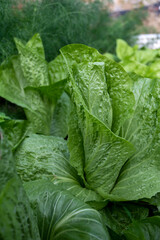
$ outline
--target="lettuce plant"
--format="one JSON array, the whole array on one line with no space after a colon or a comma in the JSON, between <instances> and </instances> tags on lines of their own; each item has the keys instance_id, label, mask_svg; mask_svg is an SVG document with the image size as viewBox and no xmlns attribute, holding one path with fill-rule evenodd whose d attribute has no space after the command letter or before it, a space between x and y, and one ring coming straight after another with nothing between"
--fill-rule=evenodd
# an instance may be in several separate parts
<instances>
[{"instance_id":1,"label":"lettuce plant","mask_svg":"<svg viewBox=\"0 0 160 240\"><path fill-rule=\"evenodd\" d=\"M127 72L134 72L139 75L144 77L155 78L159 78L160 76L159 63L160 65L160 53L159 49L155 49L155 50L144 48L146 49L138 49L138 45L136 45L133 47L129 46L124 40L120 39L118 39L117 42L116 52L119 59L120 60L121 60L120 64L122 65Z\"/></svg>"},{"instance_id":2,"label":"lettuce plant","mask_svg":"<svg viewBox=\"0 0 160 240\"><path fill-rule=\"evenodd\" d=\"M3 154L1 154L2 161L0 163L13 171L19 182L19 187L26 194L22 194L29 205L28 209L35 215L31 218L38 229L35 234L42 239L64 239L68 240L91 239L105 240L110 239L125 239L130 240L137 239L159 239L160 227L159 209L160 175L159 161L160 151L160 123L159 100L160 80L156 78L144 78L133 73L129 75L121 65L102 55L96 49L80 44L74 44L63 47L58 57L49 63L44 60L43 48L39 35L35 35L26 45L19 40L16 40L19 54L16 58L20 62L14 70L12 63L10 72L7 63L2 64L0 83L1 87L0 96L24 109L26 120L13 119L2 111L0 115L0 124L5 134L13 150L13 156L10 162L4 160ZM8 172L4 171L1 180L6 179ZM5 239L6 233L2 229L0 233ZM14 221L21 221L16 215ZM22 228L17 226L18 230L23 232ZM13 239L12 235L8 235L8 239ZM11 83L5 86L6 81ZM7 199L12 199L12 194ZM3 202L6 198L2 195ZM2 152L6 149L2 146ZM15 86L16 90L10 89ZM13 82L10 80L13 75ZM30 220L29 224L33 225Z\"/></svg>"}]
</instances>

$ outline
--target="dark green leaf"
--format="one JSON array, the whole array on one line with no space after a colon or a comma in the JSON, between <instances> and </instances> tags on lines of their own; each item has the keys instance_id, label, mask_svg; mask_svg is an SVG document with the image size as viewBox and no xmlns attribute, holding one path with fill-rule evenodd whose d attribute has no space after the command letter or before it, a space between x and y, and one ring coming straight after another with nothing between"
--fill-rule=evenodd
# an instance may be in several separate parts
<instances>
[{"instance_id":1,"label":"dark green leaf","mask_svg":"<svg viewBox=\"0 0 160 240\"><path fill-rule=\"evenodd\" d=\"M14 160L8 144L4 135L0 129L0 217L0 238L10 240L16 239L17 240L40 240L38 228L31 208L21 182L16 173L14 164Z\"/></svg>"},{"instance_id":2,"label":"dark green leaf","mask_svg":"<svg viewBox=\"0 0 160 240\"><path fill-rule=\"evenodd\" d=\"M53 184L47 181L43 180L39 180L37 181L29 182L25 184L25 187L36 216L40 232L41 239L48 240L76 240L90 240L88 239L97 240L109 240L110 238L106 228L99 213L78 199L67 193L68 192L58 190Z\"/></svg>"}]
</instances>

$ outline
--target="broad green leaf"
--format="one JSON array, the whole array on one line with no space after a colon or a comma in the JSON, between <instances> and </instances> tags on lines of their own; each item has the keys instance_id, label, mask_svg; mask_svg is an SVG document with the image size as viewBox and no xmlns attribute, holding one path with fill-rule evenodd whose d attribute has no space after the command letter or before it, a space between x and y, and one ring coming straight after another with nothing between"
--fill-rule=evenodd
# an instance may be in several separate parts
<instances>
[{"instance_id":1,"label":"broad green leaf","mask_svg":"<svg viewBox=\"0 0 160 240\"><path fill-rule=\"evenodd\" d=\"M121 39L117 39L116 53L119 59L124 61L125 60L129 60L127 59L133 60L135 51L134 48L130 47L125 41Z\"/></svg>"},{"instance_id":2,"label":"broad green leaf","mask_svg":"<svg viewBox=\"0 0 160 240\"><path fill-rule=\"evenodd\" d=\"M147 49L143 50L139 50L135 51L135 60L140 63L144 64L148 64L149 63L155 59L157 55L157 50L150 49Z\"/></svg>"},{"instance_id":3,"label":"broad green leaf","mask_svg":"<svg viewBox=\"0 0 160 240\"><path fill-rule=\"evenodd\" d=\"M136 45L133 47L129 46L124 40L120 39L118 39L117 42L116 52L119 59L123 61L129 61L127 62L134 61L135 61L142 64L146 64L154 60L156 57L159 51L150 49L139 50L137 45Z\"/></svg>"},{"instance_id":4,"label":"broad green leaf","mask_svg":"<svg viewBox=\"0 0 160 240\"><path fill-rule=\"evenodd\" d=\"M20 65L19 58L16 56L14 56L4 62L0 67L0 96L9 101L22 107L23 108L29 108L25 94L24 86L25 88L26 86L26 82L23 76L22 71Z\"/></svg>"},{"instance_id":5,"label":"broad green leaf","mask_svg":"<svg viewBox=\"0 0 160 240\"><path fill-rule=\"evenodd\" d=\"M101 210L102 209L107 205L107 201L105 200L98 194L94 191L85 187L81 182L81 186L79 182L68 182L63 180L65 179L58 179L58 181L54 181L54 183L59 189L67 191L72 195L76 197L84 202L88 204L93 208L97 210Z\"/></svg>"},{"instance_id":6,"label":"broad green leaf","mask_svg":"<svg viewBox=\"0 0 160 240\"><path fill-rule=\"evenodd\" d=\"M0 217L0 238L10 240L16 239L17 240L40 240L37 224L35 219L27 197L21 182L16 173L13 157L6 139L1 130L0 131Z\"/></svg>"},{"instance_id":7,"label":"broad green leaf","mask_svg":"<svg viewBox=\"0 0 160 240\"><path fill-rule=\"evenodd\" d=\"M157 118L157 112L159 105L158 98L159 97L154 95L155 89L156 88L159 81L154 80L147 78L142 78L138 76L133 74L134 75L131 75L134 82L133 89L134 96L135 98L135 102L134 111L131 118L127 120L124 126L123 127L123 134L122 136L129 141L133 143L137 150L137 152L141 151L141 153L145 147L146 149L146 141L150 142L155 136L155 132L157 128L156 124Z\"/></svg>"},{"instance_id":8,"label":"broad green leaf","mask_svg":"<svg viewBox=\"0 0 160 240\"><path fill-rule=\"evenodd\" d=\"M25 120L17 120L9 119L11 120L7 120L2 123L0 123L0 125L8 139L8 141L13 150L15 150L27 135L32 131L27 121Z\"/></svg>"},{"instance_id":9,"label":"broad green leaf","mask_svg":"<svg viewBox=\"0 0 160 240\"><path fill-rule=\"evenodd\" d=\"M45 54L43 44L41 38L39 34L35 34L26 44L26 48L27 46L30 50L31 49L39 56L43 59L45 59Z\"/></svg>"},{"instance_id":10,"label":"broad green leaf","mask_svg":"<svg viewBox=\"0 0 160 240\"><path fill-rule=\"evenodd\" d=\"M96 49L88 47L84 45L80 44L72 44L62 48L60 51L63 57L66 64L68 70L71 75L71 70L73 65L79 65L79 63L87 64L88 63L96 64L98 62L105 65L105 72L108 91L111 100L112 106L112 117L113 119L112 124L112 128L113 132L118 133L125 120L130 117L133 111L134 103L134 96L132 92L132 81L129 76L120 65L106 57L100 54ZM102 75L101 80L102 82ZM105 107L109 108L108 106Z\"/></svg>"},{"instance_id":11,"label":"broad green leaf","mask_svg":"<svg viewBox=\"0 0 160 240\"><path fill-rule=\"evenodd\" d=\"M103 111L100 112L91 105L90 99L85 96L95 96L97 102L101 102L105 112L104 106L109 108L106 104L110 102L105 99L109 96L104 92L107 90L103 84L104 79L101 75L101 70L99 74L99 80L103 88L98 95L95 90L99 91L96 80L98 79L93 77L91 84L83 90L83 81L81 74L87 77L87 73L89 77L95 72L94 66L97 71L97 66L103 66L103 63L94 62L96 63L85 62L88 51L92 53L92 48L87 48L84 62L86 66L78 63L75 70L70 64L71 45L68 52L68 47L62 48L61 52L66 62L70 76L70 80L69 84L72 100L75 104L75 110L73 110L73 116L74 121L70 121L69 132L69 149L71 153L71 157L70 162L77 170L79 174L83 179L86 186L99 193L102 197L106 198L114 186L114 185L119 174L120 170L129 157L133 154L134 150L133 145L121 138L113 134L108 127L106 123L105 116L103 115ZM73 45L73 58L76 45ZM83 45L80 45L80 49L82 48L84 52L85 52L86 47L83 49ZM86 73L84 75L82 69L85 69ZM93 48L93 58L95 51ZM78 55L78 49L76 53ZM105 96L103 100L103 95Z\"/></svg>"},{"instance_id":12,"label":"broad green leaf","mask_svg":"<svg viewBox=\"0 0 160 240\"><path fill-rule=\"evenodd\" d=\"M158 56L158 50L148 49L146 49L138 50L137 46L131 47L124 41L120 39L118 39L117 42L117 49L116 47L117 56L123 61L119 63L124 67L124 69L128 72L133 72L141 76L145 77L156 78L160 76L159 71L159 59L157 58Z\"/></svg>"},{"instance_id":13,"label":"broad green leaf","mask_svg":"<svg viewBox=\"0 0 160 240\"><path fill-rule=\"evenodd\" d=\"M29 197L31 203L34 210L35 215L36 215L41 237L41 239L50 240L62 240L60 239L69 240L80 240L82 239L87 240L91 239L96 240L109 240L110 238L106 228L99 213L88 205L64 191L59 190L51 183L47 181L41 180L25 183L25 188Z\"/></svg>"},{"instance_id":14,"label":"broad green leaf","mask_svg":"<svg viewBox=\"0 0 160 240\"><path fill-rule=\"evenodd\" d=\"M152 78L159 78L160 76L160 72L159 67L160 61L158 60L154 62L149 65L146 65L141 63L137 61L133 61L129 60L130 61L124 61L120 63L121 67L122 65L124 69L128 72L133 72L139 75L140 76Z\"/></svg>"},{"instance_id":15,"label":"broad green leaf","mask_svg":"<svg viewBox=\"0 0 160 240\"><path fill-rule=\"evenodd\" d=\"M48 85L50 84L49 80L48 69L48 65L45 59L43 46L39 34L37 34L33 36L33 37L28 43L24 45L21 40L15 39L16 46L20 55L20 59L22 70L28 86L37 87L41 86Z\"/></svg>"},{"instance_id":16,"label":"broad green leaf","mask_svg":"<svg viewBox=\"0 0 160 240\"><path fill-rule=\"evenodd\" d=\"M115 60L116 62L117 58L115 55L108 52L107 52L103 54L104 56L112 60Z\"/></svg>"},{"instance_id":17,"label":"broad green leaf","mask_svg":"<svg viewBox=\"0 0 160 240\"><path fill-rule=\"evenodd\" d=\"M56 136L62 137L65 138L67 136L68 132L68 121L70 113L70 99L68 95L64 92L60 98L57 102L54 112L51 125L51 135Z\"/></svg>"},{"instance_id":18,"label":"broad green leaf","mask_svg":"<svg viewBox=\"0 0 160 240\"><path fill-rule=\"evenodd\" d=\"M107 90L107 84L105 74L105 63L103 62L87 62L89 63L84 63L78 64L78 68L74 68L73 72L75 84L78 88L85 104L90 113L97 118L102 122L109 128L111 129L112 125L112 111L111 100Z\"/></svg>"},{"instance_id":19,"label":"broad green leaf","mask_svg":"<svg viewBox=\"0 0 160 240\"><path fill-rule=\"evenodd\" d=\"M67 81L63 80L48 86L43 86L35 88L31 87L26 88L25 91L30 109L25 110L26 115L28 119L32 125L32 127L35 131L35 133L39 133L49 135L50 133L51 124L53 116L53 114L57 101L60 97L64 89L66 82Z\"/></svg>"},{"instance_id":20,"label":"broad green leaf","mask_svg":"<svg viewBox=\"0 0 160 240\"><path fill-rule=\"evenodd\" d=\"M46 136L33 134L29 137L25 139L21 145L17 150L15 154L16 164L18 174L19 174L24 181L35 180L35 179L46 178L51 180L64 178L65 181L73 181L73 182L77 180L76 171L70 166L68 161L69 155L68 150L66 145L66 141L60 138L51 136Z\"/></svg>"},{"instance_id":21,"label":"broad green leaf","mask_svg":"<svg viewBox=\"0 0 160 240\"><path fill-rule=\"evenodd\" d=\"M71 194L77 196L81 199L86 202L97 202L96 208L100 208L106 205L105 201L95 192L89 189L86 189L81 180L78 176L75 170L69 163L69 155L66 143L63 139L57 137L37 135L31 135L30 137L26 138L16 152L15 155L17 171L23 181L27 181L39 179L47 179L51 180L55 184L66 190L71 191ZM99 202L99 206L97 206Z\"/></svg>"},{"instance_id":22,"label":"broad green leaf","mask_svg":"<svg viewBox=\"0 0 160 240\"><path fill-rule=\"evenodd\" d=\"M116 130L119 134L118 128L122 126L120 134L121 138L113 134L107 127L101 113L97 114L89 108L89 102L83 89L81 74L83 70L81 67L83 60L85 65L89 66L90 62L87 61L88 48L81 45L77 47L77 51L75 53L76 44L68 48L68 46L61 49L67 67L70 74L69 84L72 100L75 104L74 117L76 120L69 128L69 147L71 154L71 163L77 170L79 174L83 179L86 186L99 193L102 197L120 201L135 200L142 198L149 198L156 194L160 189L159 154L160 132L159 123L159 80L146 79L130 77L126 74L124 74L122 68L118 67L115 63L110 61L108 65L105 56L94 57L97 53L93 49L92 60L92 65L95 58L98 60L104 60L106 65L106 71L108 90L112 104L113 114L113 122L115 126L111 128ZM126 116L119 121L117 117L123 115L123 111L131 102L131 106ZM80 57L77 57L79 49L83 50L81 56L81 62L79 65ZM94 89L89 86L88 93L94 92ZM74 56L76 61L75 66L69 63L74 60ZM117 90L121 88L119 96ZM72 142L72 138L78 140ZM127 97L122 98L126 93ZM98 96L95 95L98 103ZM133 150L133 145L135 148L135 153ZM116 110L119 112L116 116ZM115 102L115 110L113 108ZM118 110L118 102L120 106ZM82 67L86 70L88 68Z\"/></svg>"},{"instance_id":23,"label":"broad green leaf","mask_svg":"<svg viewBox=\"0 0 160 240\"><path fill-rule=\"evenodd\" d=\"M160 217L158 216L153 216L155 217L146 218L145 220L137 221L133 222L129 227L127 231L125 232L125 236L127 240L159 240L160 238Z\"/></svg>"},{"instance_id":24,"label":"broad green leaf","mask_svg":"<svg viewBox=\"0 0 160 240\"><path fill-rule=\"evenodd\" d=\"M105 66L106 76L108 88L109 95L111 99L113 115L112 126L112 131L117 134L119 134L120 129L123 125L126 120L127 119L131 117L134 110L135 101L134 96L132 91L133 85L133 81L120 65L111 60L110 61L104 57L100 56L100 60L105 62Z\"/></svg>"},{"instance_id":25,"label":"broad green leaf","mask_svg":"<svg viewBox=\"0 0 160 240\"><path fill-rule=\"evenodd\" d=\"M51 84L48 86L43 86L36 88L36 89L40 91L41 94L45 96L50 100L52 104L56 104L57 100L59 99L62 94L63 90L64 92L65 83L66 85L66 80L61 80L63 81L59 81L53 84Z\"/></svg>"},{"instance_id":26,"label":"broad green leaf","mask_svg":"<svg viewBox=\"0 0 160 240\"><path fill-rule=\"evenodd\" d=\"M52 83L54 83L67 78L68 76L68 72L63 58L62 55L58 55L55 59L48 64L48 68L50 81Z\"/></svg>"},{"instance_id":27,"label":"broad green leaf","mask_svg":"<svg viewBox=\"0 0 160 240\"><path fill-rule=\"evenodd\" d=\"M50 127L55 104L52 104L52 103L47 97L42 95L37 89L33 88L26 88L25 91L29 107L28 109L25 109L25 113L27 118L30 123L34 133L38 133L42 134L49 135L50 131Z\"/></svg>"},{"instance_id":28,"label":"broad green leaf","mask_svg":"<svg viewBox=\"0 0 160 240\"><path fill-rule=\"evenodd\" d=\"M121 65L125 70L125 71L129 72L133 72L139 75L140 76L146 77L150 77L150 71L148 66L144 64L134 61L124 61L120 63Z\"/></svg>"},{"instance_id":29,"label":"broad green leaf","mask_svg":"<svg viewBox=\"0 0 160 240\"><path fill-rule=\"evenodd\" d=\"M44 100L43 102L43 98L37 90L33 89L25 89L26 85L25 79L21 77L21 69L20 64L19 62L19 67L15 67L15 65L17 66L18 57L14 57L2 64L0 71L0 96L13 103L24 108L24 110L26 114L28 119L32 125L35 132L40 132L49 133L50 129L50 125L47 123L50 123L52 114L48 114L49 109L48 102Z\"/></svg>"},{"instance_id":30,"label":"broad green leaf","mask_svg":"<svg viewBox=\"0 0 160 240\"><path fill-rule=\"evenodd\" d=\"M46 81L39 83L39 78L35 76L30 76L35 80L34 84L30 84L30 80L24 77L23 72L22 73L23 68L22 64L18 56L14 56L16 57L12 57L1 65L0 70L0 96L9 101L15 104L24 108L25 113L31 125L34 132L37 133L50 134L51 121L53 116L54 108L58 99L61 95L65 86L65 80L53 84L49 84L49 80L46 84ZM43 70L38 69L35 62L30 60L34 68L34 71L39 73L43 75ZM25 64L25 69L31 70L29 65ZM42 57L38 55L40 58Z\"/></svg>"},{"instance_id":31,"label":"broad green leaf","mask_svg":"<svg viewBox=\"0 0 160 240\"><path fill-rule=\"evenodd\" d=\"M152 78L160 78L160 67L159 69L160 64L160 60L159 59L157 60L156 61L152 63L148 66L151 79Z\"/></svg>"},{"instance_id":32,"label":"broad green leaf","mask_svg":"<svg viewBox=\"0 0 160 240\"><path fill-rule=\"evenodd\" d=\"M132 222L144 219L149 216L149 209L143 206L139 205L135 203L124 202L120 203L110 202L105 208L103 211L103 215L105 218L105 222L107 226L119 235L121 236L126 229L127 231L127 229Z\"/></svg>"},{"instance_id":33,"label":"broad green leaf","mask_svg":"<svg viewBox=\"0 0 160 240\"><path fill-rule=\"evenodd\" d=\"M82 178L86 186L86 183L84 170L85 164L85 156L83 143L83 139L81 130L79 126L78 117L75 106L72 103L71 105L71 112L69 117L68 128L68 146L70 153L70 163L77 171L78 175Z\"/></svg>"},{"instance_id":34,"label":"broad green leaf","mask_svg":"<svg viewBox=\"0 0 160 240\"><path fill-rule=\"evenodd\" d=\"M112 192L114 197L120 200L136 200L142 198L149 198L153 196L160 191L160 171L159 167L160 141L160 124L159 97L160 81L158 80L147 79L139 78L135 77L134 87L133 91L136 99L135 110L133 116L129 119L124 127L124 137L134 144L136 151L135 153L128 161L124 166L117 181L117 183Z\"/></svg>"}]
</instances>

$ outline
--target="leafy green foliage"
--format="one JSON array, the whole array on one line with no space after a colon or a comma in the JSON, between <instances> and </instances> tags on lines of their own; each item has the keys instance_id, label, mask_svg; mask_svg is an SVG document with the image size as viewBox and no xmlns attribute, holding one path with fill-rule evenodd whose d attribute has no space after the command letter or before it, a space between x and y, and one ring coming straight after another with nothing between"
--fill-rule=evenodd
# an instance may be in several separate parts
<instances>
[{"instance_id":1,"label":"leafy green foliage","mask_svg":"<svg viewBox=\"0 0 160 240\"><path fill-rule=\"evenodd\" d=\"M1 214L0 223L0 238L3 239L9 239L7 240L15 239L19 240L24 239L33 239L38 240L40 239L39 234L38 227L31 208L26 194L23 188L21 181L16 173L16 169L14 164L14 160L8 143L0 128L0 216Z\"/></svg>"},{"instance_id":2,"label":"leafy green foliage","mask_svg":"<svg viewBox=\"0 0 160 240\"><path fill-rule=\"evenodd\" d=\"M0 66L0 93L2 105L0 112L0 126L4 129L0 133L1 140L0 151L0 213L3 217L0 221L0 239L19 239L41 239L64 239L68 240L89 239L109 240L120 239L124 240L159 239L160 233L160 197L160 166L159 162L160 150L160 80L154 77L150 78L145 78L133 72L128 74L120 64L116 63L113 59L100 54L96 49L80 44L74 44L63 47L60 51L62 53L48 64L45 59L43 46L39 35L37 34L26 44L16 39L19 55L11 57ZM151 62L158 58L158 52L140 51L136 47L132 48L120 41L127 48L126 53L117 47L118 56L126 61L142 61L147 68ZM7 105L11 110L16 106L14 115L5 109ZM27 226L24 230L25 223Z\"/></svg>"},{"instance_id":3,"label":"leafy green foliage","mask_svg":"<svg viewBox=\"0 0 160 240\"><path fill-rule=\"evenodd\" d=\"M15 156L17 171L23 181L26 181L42 179L48 179L58 186L61 186L61 189L67 190L75 196L77 196L85 202L91 203L92 206L95 202L96 209L106 205L106 202L95 192L88 189L84 188L82 181L78 176L75 170L69 163L69 156L68 149L66 143L63 139L57 137L36 135L31 135L29 138L25 139L21 145L16 152Z\"/></svg>"},{"instance_id":4,"label":"leafy green foliage","mask_svg":"<svg viewBox=\"0 0 160 240\"><path fill-rule=\"evenodd\" d=\"M95 210L90 207L86 204L64 191L62 191L57 188L51 183L47 181L41 180L30 182L25 184L25 187L36 216L40 232L41 239L55 239L59 240L63 239L68 240L79 240L83 239L86 240L91 239L95 240L97 239L110 240L107 230L104 225L101 215Z\"/></svg>"},{"instance_id":5,"label":"leafy green foliage","mask_svg":"<svg viewBox=\"0 0 160 240\"><path fill-rule=\"evenodd\" d=\"M104 214L105 218L105 222L107 226L119 235L123 236L122 235L128 228L132 222L142 220L147 218L149 214L149 211L147 207L139 205L135 203L125 202L127 203L118 203L112 202L114 203L109 203L105 208L102 213Z\"/></svg>"},{"instance_id":6,"label":"leafy green foliage","mask_svg":"<svg viewBox=\"0 0 160 240\"><path fill-rule=\"evenodd\" d=\"M132 224L131 224L129 228L125 233L126 238L129 240L138 240L140 239L145 240L149 240L153 239L158 240L160 236L160 217L158 216L153 216L155 217L147 218L145 219L138 222L139 221L136 221Z\"/></svg>"},{"instance_id":7,"label":"leafy green foliage","mask_svg":"<svg viewBox=\"0 0 160 240\"><path fill-rule=\"evenodd\" d=\"M127 72L133 72L139 75L144 77L155 78L159 78L160 76L159 65L160 61L159 56L160 58L160 53L159 49L152 50L150 49L141 49L139 50L137 45L136 45L133 47L129 46L124 40L120 39L118 39L117 42L117 46L116 50L118 58L121 60L120 64L122 65Z\"/></svg>"},{"instance_id":8,"label":"leafy green foliage","mask_svg":"<svg viewBox=\"0 0 160 240\"><path fill-rule=\"evenodd\" d=\"M48 64L45 60L44 51L40 37L37 33L27 44L23 44L20 40L16 40L17 47L19 51L19 56L14 56L4 62L3 63L0 68L0 84L1 82L0 96L9 101L23 108L26 115L27 120L34 132L39 133L49 134L50 132L52 118L56 102L61 95L63 91L65 84L65 80L60 81L54 83L54 79L49 78L49 73Z\"/></svg>"}]
</instances>

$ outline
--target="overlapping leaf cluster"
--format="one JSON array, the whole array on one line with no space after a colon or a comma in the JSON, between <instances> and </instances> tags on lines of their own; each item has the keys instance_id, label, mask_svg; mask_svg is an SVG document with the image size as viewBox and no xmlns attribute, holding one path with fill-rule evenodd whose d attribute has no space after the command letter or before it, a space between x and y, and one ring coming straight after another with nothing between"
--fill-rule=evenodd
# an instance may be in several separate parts
<instances>
[{"instance_id":1,"label":"overlapping leaf cluster","mask_svg":"<svg viewBox=\"0 0 160 240\"><path fill-rule=\"evenodd\" d=\"M129 75L121 65L100 54L97 50L80 44L73 44L62 48L58 57L48 64L45 60L42 43L37 33L26 45L16 38L19 55L13 57L2 64L0 71L0 95L2 99L18 106L24 111L24 119L13 118L3 107L0 112L1 138L1 160L0 164L3 173L0 179L2 186L0 193L0 200L3 224L0 230L1 239L9 238L23 239L64 239L68 240L89 239L126 239L130 240L141 239L159 239L160 233L159 201L160 183L160 110L160 80L156 78L144 78L133 73ZM34 232L23 228L24 222L21 218L24 214L28 220L27 225L31 230L35 225ZM4 146L7 137L14 156L8 152L9 147ZM13 217L9 218L9 209L14 207ZM13 193L16 187L17 194Z\"/></svg>"},{"instance_id":2,"label":"overlapping leaf cluster","mask_svg":"<svg viewBox=\"0 0 160 240\"><path fill-rule=\"evenodd\" d=\"M117 45L116 50L117 56L121 61L120 63L124 68L127 72L134 72L139 75L144 77L153 78L160 78L160 71L159 67L160 63L160 50L158 49L149 49L147 48L139 49L137 44L133 47L129 46L124 40L120 39L117 40Z\"/></svg>"}]
</instances>

